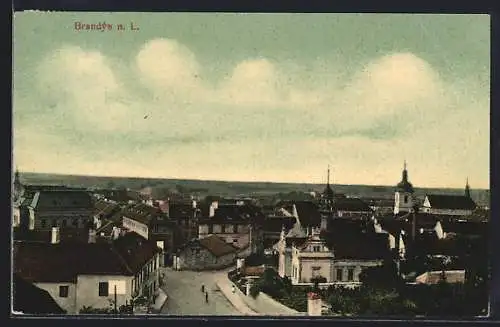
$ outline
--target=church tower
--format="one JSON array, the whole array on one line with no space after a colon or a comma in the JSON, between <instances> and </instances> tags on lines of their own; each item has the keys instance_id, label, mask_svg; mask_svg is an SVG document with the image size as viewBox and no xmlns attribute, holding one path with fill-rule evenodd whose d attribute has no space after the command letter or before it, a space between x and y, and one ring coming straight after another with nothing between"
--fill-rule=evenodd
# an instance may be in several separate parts
<instances>
[{"instance_id":1,"label":"church tower","mask_svg":"<svg viewBox=\"0 0 500 327\"><path fill-rule=\"evenodd\" d=\"M14 176L13 189L13 198L14 200L18 200L21 197L22 193L22 188L23 188L20 180L19 171L16 169Z\"/></svg>"},{"instance_id":2,"label":"church tower","mask_svg":"<svg viewBox=\"0 0 500 327\"><path fill-rule=\"evenodd\" d=\"M322 202L325 207L329 210L331 210L333 204L334 198L334 192L330 185L330 168L328 165L327 176L327 183L322 195Z\"/></svg>"},{"instance_id":3,"label":"church tower","mask_svg":"<svg viewBox=\"0 0 500 327\"><path fill-rule=\"evenodd\" d=\"M394 214L398 214L404 212L412 212L414 204L414 192L412 184L408 181L408 173L406 164L406 160L404 163L404 168L402 174L402 179L397 185L395 191L395 195Z\"/></svg>"},{"instance_id":4,"label":"church tower","mask_svg":"<svg viewBox=\"0 0 500 327\"><path fill-rule=\"evenodd\" d=\"M471 198L470 191L470 187L468 181L468 177L466 180L465 192L465 196L469 198Z\"/></svg>"}]
</instances>

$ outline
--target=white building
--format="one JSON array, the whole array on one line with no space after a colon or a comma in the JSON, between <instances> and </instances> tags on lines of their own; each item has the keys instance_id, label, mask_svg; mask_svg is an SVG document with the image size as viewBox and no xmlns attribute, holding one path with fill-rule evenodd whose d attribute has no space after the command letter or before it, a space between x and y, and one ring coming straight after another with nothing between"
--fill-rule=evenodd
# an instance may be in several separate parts
<instances>
[{"instance_id":1,"label":"white building","mask_svg":"<svg viewBox=\"0 0 500 327\"><path fill-rule=\"evenodd\" d=\"M284 234L279 247L280 251L279 270L280 277L289 276L293 285L312 284L315 279L322 280L321 283L334 284L341 285L347 287L354 287L360 285L359 275L363 269L376 266L381 265L386 252L378 251L377 247L367 241L364 243L360 238L348 240L348 238L340 239L332 239L333 246L328 246L326 240L320 236L320 229L316 228L311 230L309 235L304 238L294 238L290 246L286 246L286 238ZM289 247L290 251L286 251Z\"/></svg>"},{"instance_id":2,"label":"white building","mask_svg":"<svg viewBox=\"0 0 500 327\"><path fill-rule=\"evenodd\" d=\"M80 243L76 242L60 243L56 227L53 232L52 243L15 241L14 246L14 272L22 278L47 292L53 297L57 304L69 314L78 314L84 307L101 308L107 308L114 304L115 298L117 309L122 305L129 304L140 295L152 300L159 286L159 250L153 242L148 241L134 233L130 233L117 239L111 243Z\"/></svg>"}]
</instances>

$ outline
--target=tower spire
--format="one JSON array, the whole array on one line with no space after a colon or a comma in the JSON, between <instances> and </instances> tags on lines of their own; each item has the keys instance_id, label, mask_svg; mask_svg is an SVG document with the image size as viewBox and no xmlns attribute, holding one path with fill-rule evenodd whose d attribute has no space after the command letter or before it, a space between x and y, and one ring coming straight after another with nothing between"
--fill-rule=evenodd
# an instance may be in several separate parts
<instances>
[{"instance_id":1,"label":"tower spire","mask_svg":"<svg viewBox=\"0 0 500 327\"><path fill-rule=\"evenodd\" d=\"M327 172L327 185L331 184L330 183L330 166L328 163Z\"/></svg>"},{"instance_id":2,"label":"tower spire","mask_svg":"<svg viewBox=\"0 0 500 327\"><path fill-rule=\"evenodd\" d=\"M407 163L405 159L404 162L404 168L402 174L402 181L404 182L408 182L408 178Z\"/></svg>"},{"instance_id":3,"label":"tower spire","mask_svg":"<svg viewBox=\"0 0 500 327\"><path fill-rule=\"evenodd\" d=\"M465 196L470 198L471 197L470 192L470 188L468 180L468 176L466 179L465 194Z\"/></svg>"}]
</instances>

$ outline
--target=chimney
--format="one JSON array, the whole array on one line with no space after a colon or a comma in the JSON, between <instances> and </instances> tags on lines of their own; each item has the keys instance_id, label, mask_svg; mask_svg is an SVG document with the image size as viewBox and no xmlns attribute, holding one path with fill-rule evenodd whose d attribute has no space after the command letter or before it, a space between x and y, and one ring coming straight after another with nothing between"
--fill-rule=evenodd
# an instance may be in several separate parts
<instances>
[{"instance_id":1,"label":"chimney","mask_svg":"<svg viewBox=\"0 0 500 327\"><path fill-rule=\"evenodd\" d=\"M88 242L89 244L96 243L96 230L94 229L89 229L88 236Z\"/></svg>"},{"instance_id":2,"label":"chimney","mask_svg":"<svg viewBox=\"0 0 500 327\"><path fill-rule=\"evenodd\" d=\"M52 227L51 234L51 243L54 244L58 244L60 241L60 232L59 227Z\"/></svg>"}]
</instances>

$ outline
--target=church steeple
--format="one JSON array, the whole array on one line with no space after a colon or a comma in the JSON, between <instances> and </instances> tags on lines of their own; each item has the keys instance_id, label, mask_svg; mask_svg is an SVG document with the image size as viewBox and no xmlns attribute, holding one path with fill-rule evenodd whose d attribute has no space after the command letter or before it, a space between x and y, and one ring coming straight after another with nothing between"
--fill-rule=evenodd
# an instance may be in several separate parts
<instances>
[{"instance_id":1,"label":"church steeple","mask_svg":"<svg viewBox=\"0 0 500 327\"><path fill-rule=\"evenodd\" d=\"M468 176L466 180L465 192L465 196L469 198L471 198L470 192L470 188L468 180Z\"/></svg>"},{"instance_id":2,"label":"church steeple","mask_svg":"<svg viewBox=\"0 0 500 327\"><path fill-rule=\"evenodd\" d=\"M16 200L20 198L22 191L22 187L23 189L20 179L20 177L18 169L16 167L16 170L14 174L13 189L13 196L14 200Z\"/></svg>"},{"instance_id":3,"label":"church steeple","mask_svg":"<svg viewBox=\"0 0 500 327\"><path fill-rule=\"evenodd\" d=\"M327 182L323 195L324 198L329 201L333 201L334 196L334 192L330 185L330 167L328 164L327 175Z\"/></svg>"},{"instance_id":4,"label":"church steeple","mask_svg":"<svg viewBox=\"0 0 500 327\"><path fill-rule=\"evenodd\" d=\"M409 182L408 175L407 165L406 160L404 162L401 181L397 185L395 191L395 195L394 214L398 214L401 212L409 212L413 211L414 200L413 196L414 192L413 185Z\"/></svg>"},{"instance_id":5,"label":"church steeple","mask_svg":"<svg viewBox=\"0 0 500 327\"><path fill-rule=\"evenodd\" d=\"M20 181L19 172L16 166L16 170L14 176L14 185L20 185Z\"/></svg>"},{"instance_id":6,"label":"church steeple","mask_svg":"<svg viewBox=\"0 0 500 327\"><path fill-rule=\"evenodd\" d=\"M398 190L410 193L413 193L413 187L411 183L409 182L408 177L407 163L405 159L402 174L402 181L397 184L397 188Z\"/></svg>"},{"instance_id":7,"label":"church steeple","mask_svg":"<svg viewBox=\"0 0 500 327\"><path fill-rule=\"evenodd\" d=\"M404 167L402 174L402 182L406 182L407 184L408 180L408 176L407 165L406 160L404 160L404 165L403 169Z\"/></svg>"}]
</instances>

